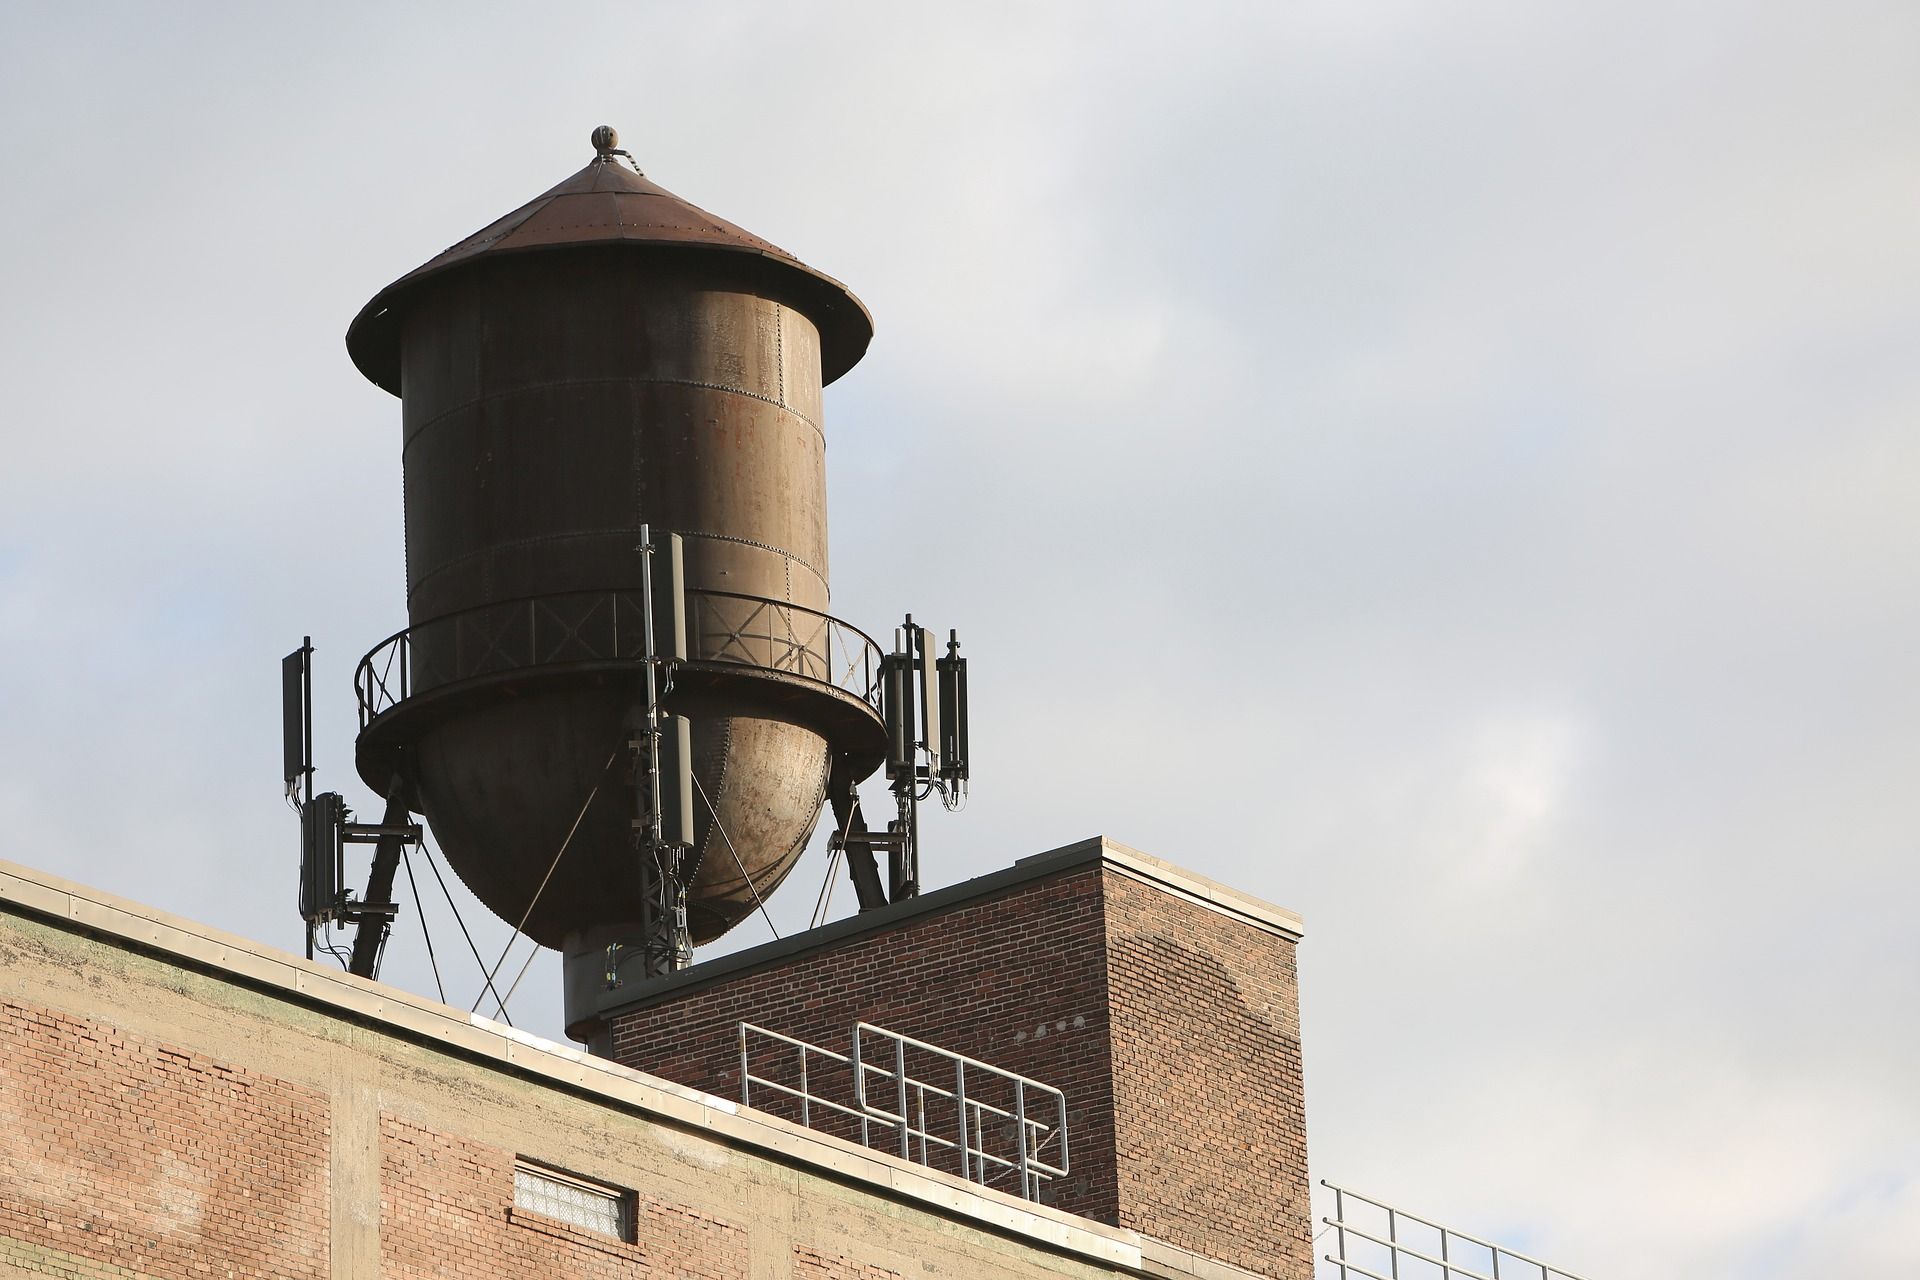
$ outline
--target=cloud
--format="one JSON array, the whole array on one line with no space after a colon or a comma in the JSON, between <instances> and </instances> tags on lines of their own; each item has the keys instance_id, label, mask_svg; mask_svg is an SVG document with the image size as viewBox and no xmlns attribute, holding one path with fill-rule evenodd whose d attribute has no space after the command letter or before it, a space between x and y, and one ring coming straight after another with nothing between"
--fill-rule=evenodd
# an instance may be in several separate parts
<instances>
[{"instance_id":1,"label":"cloud","mask_svg":"<svg viewBox=\"0 0 1920 1280\"><path fill-rule=\"evenodd\" d=\"M292 948L293 823L277 799L276 659L310 632L319 646L321 779L372 810L351 771L353 661L402 622L397 405L357 376L340 346L346 321L377 287L578 167L591 126L611 120L655 179L851 283L879 320L871 356L827 395L836 611L877 632L902 610L959 628L975 664L977 788L967 814L928 822L928 875L948 883L1098 830L1300 910L1314 1170L1594 1275L1801 1276L1914 1269L1920 1028L1900 1017L1920 979L1909 923L1920 698L1915 682L1920 286L1911 8L1859 2L1813 12L1785 6L1223 5L1189 16L1137 5L938 9L590 6L530 27L515 10L81 11L14 6L0 22L0 154L13 192L0 213L0 357L10 421L0 498L0 812L8 856ZM480 984L437 889L422 887L440 965L461 1005ZM557 1035L559 976L542 956L515 1001L516 1021ZM783 929L804 924L825 859L817 849L771 906ZM395 937L388 976L434 990L416 928ZM455 889L482 952L497 955L507 932Z\"/></svg>"}]
</instances>

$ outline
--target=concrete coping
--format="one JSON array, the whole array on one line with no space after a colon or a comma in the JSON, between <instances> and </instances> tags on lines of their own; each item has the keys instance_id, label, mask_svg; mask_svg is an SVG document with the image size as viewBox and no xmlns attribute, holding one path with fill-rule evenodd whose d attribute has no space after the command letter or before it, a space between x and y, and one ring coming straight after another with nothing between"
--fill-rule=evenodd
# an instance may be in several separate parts
<instances>
[{"instance_id":1,"label":"concrete coping","mask_svg":"<svg viewBox=\"0 0 1920 1280\"><path fill-rule=\"evenodd\" d=\"M1080 860L1091 860L1095 852L1108 867L1178 896L1245 923L1299 941L1304 935L1302 916L1295 912L1278 906L1103 836L1099 836L1016 861L1016 868L1075 854Z\"/></svg>"},{"instance_id":2,"label":"concrete coping","mask_svg":"<svg viewBox=\"0 0 1920 1280\"><path fill-rule=\"evenodd\" d=\"M677 973L649 980L628 997L614 992L595 1002L598 1015L609 1018L640 1009L716 981L936 913L952 910L973 900L997 896L1026 883L1096 864L1246 925L1296 941L1304 937L1301 916L1102 836L1095 836L1018 860L1012 866L766 943L699 963Z\"/></svg>"},{"instance_id":3,"label":"concrete coping","mask_svg":"<svg viewBox=\"0 0 1920 1280\"><path fill-rule=\"evenodd\" d=\"M49 918L68 928L382 1028L392 1034L582 1094L790 1165L797 1165L936 1214L1029 1241L1037 1246L1159 1280L1246 1280L1256 1274L1141 1235L1033 1202L779 1119L378 982L360 978L226 932L11 862L0 860L0 912Z\"/></svg>"}]
</instances>

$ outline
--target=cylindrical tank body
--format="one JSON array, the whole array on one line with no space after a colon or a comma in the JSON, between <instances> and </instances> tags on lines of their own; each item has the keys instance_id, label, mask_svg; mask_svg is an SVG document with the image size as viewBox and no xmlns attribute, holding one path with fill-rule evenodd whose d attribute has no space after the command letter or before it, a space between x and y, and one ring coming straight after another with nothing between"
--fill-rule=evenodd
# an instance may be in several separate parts
<instances>
[{"instance_id":1,"label":"cylindrical tank body","mask_svg":"<svg viewBox=\"0 0 1920 1280\"><path fill-rule=\"evenodd\" d=\"M402 364L409 621L417 629L437 618L495 605L508 625L541 597L639 585L641 524L683 535L688 588L742 593L825 611L827 536L818 331L803 314L744 279L743 264L606 249L486 260L426 287L405 319ZM416 745L424 812L470 887L507 919L533 895L568 827L522 790L564 799L625 743L636 688L582 695L565 688L534 693L436 727ZM777 718L743 679L726 705L693 718L698 780L722 822L696 804L697 874L688 902L696 942L716 936L754 908L748 875L763 897L785 877L810 836L825 794L829 745L816 730ZM567 931L604 922L618 882L585 856L555 872L526 927L530 936L556 947ZM608 784L606 813L576 840L624 859L632 841L617 804L622 788ZM454 659L431 648L458 638L424 628L415 643L416 667Z\"/></svg>"},{"instance_id":2,"label":"cylindrical tank body","mask_svg":"<svg viewBox=\"0 0 1920 1280\"><path fill-rule=\"evenodd\" d=\"M357 320L348 342L364 372L402 395L409 632L400 700L373 715L360 740L360 772L374 786L404 772L448 860L485 904L544 945L578 950L628 935L641 914L629 745L643 709L637 603L645 571L641 528L683 537L689 610L689 663L677 675L666 708L691 718L697 787L689 921L696 943L729 929L786 876L813 833L835 754L872 754L866 704L832 688L828 606L822 323L829 326L828 376L843 372L865 346L864 312L838 285L603 160L527 207L387 289Z\"/></svg>"},{"instance_id":3,"label":"cylindrical tank body","mask_svg":"<svg viewBox=\"0 0 1920 1280\"><path fill-rule=\"evenodd\" d=\"M544 594L638 583L636 540L641 522L683 533L690 586L745 592L823 609L828 604L824 436L821 427L820 342L813 322L734 263L613 249L490 259L425 287L405 319L402 364L409 618L416 623L477 606Z\"/></svg>"}]
</instances>

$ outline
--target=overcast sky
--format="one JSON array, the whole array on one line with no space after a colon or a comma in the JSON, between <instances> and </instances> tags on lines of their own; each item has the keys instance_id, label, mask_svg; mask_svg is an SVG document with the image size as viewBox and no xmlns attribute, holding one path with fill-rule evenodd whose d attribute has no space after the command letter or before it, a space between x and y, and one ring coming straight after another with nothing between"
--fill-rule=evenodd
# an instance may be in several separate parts
<instances>
[{"instance_id":1,"label":"overcast sky","mask_svg":"<svg viewBox=\"0 0 1920 1280\"><path fill-rule=\"evenodd\" d=\"M351 769L352 663L403 621L398 404L353 370L341 335L377 288L583 165L592 126L612 122L652 178L849 283L877 317L872 351L827 397L835 611L878 633L903 611L961 631L974 662L975 803L926 823L927 880L947 884L1100 832L1300 911L1312 1170L1601 1279L1887 1276L1920 1272L1919 692L1913 668L1920 621L1920 9L1909 3L1273 3L1257 6L616 5L603 8L8 4L0 13L0 413L0 855L294 950L296 825L278 797L277 659L310 632L318 648L321 783L376 811ZM517 1023L559 1036L559 967L543 958L513 1004ZM440 901L426 906L453 999L469 1004L479 980ZM773 903L783 931L804 924L823 871L818 847ZM417 919L404 920L385 977L431 995ZM462 899L490 957L507 927Z\"/></svg>"}]
</instances>

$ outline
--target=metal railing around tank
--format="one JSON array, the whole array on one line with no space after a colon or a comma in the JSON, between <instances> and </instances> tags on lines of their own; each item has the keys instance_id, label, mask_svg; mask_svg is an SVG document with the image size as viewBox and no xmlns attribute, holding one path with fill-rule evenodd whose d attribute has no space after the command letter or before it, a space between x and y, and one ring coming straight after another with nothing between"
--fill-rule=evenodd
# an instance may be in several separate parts
<instances>
[{"instance_id":1,"label":"metal railing around tank","mask_svg":"<svg viewBox=\"0 0 1920 1280\"><path fill-rule=\"evenodd\" d=\"M1582 1280L1575 1274L1491 1242L1455 1230L1324 1180L1320 1184L1333 1193L1333 1213L1321 1220L1333 1234L1330 1251L1322 1257L1340 1280L1363 1277L1367 1280Z\"/></svg>"},{"instance_id":2,"label":"metal railing around tank","mask_svg":"<svg viewBox=\"0 0 1920 1280\"><path fill-rule=\"evenodd\" d=\"M1065 1099L1060 1089L872 1024L857 1022L849 1056L749 1023L737 1024L742 1103L755 1106L754 1087L762 1088L761 1109L769 1109L767 1094L786 1104L805 1127L831 1129L837 1116L865 1147L896 1148L900 1158L943 1169L982 1185L1009 1184L1022 1198L1038 1200L1043 1186L1069 1172ZM768 1052L777 1053L793 1070L786 1082L753 1071L753 1049L760 1048L763 1072ZM910 1056L929 1062L952 1087L917 1077L908 1066ZM849 1103L827 1096L836 1083Z\"/></svg>"},{"instance_id":3,"label":"metal railing around tank","mask_svg":"<svg viewBox=\"0 0 1920 1280\"><path fill-rule=\"evenodd\" d=\"M636 660L644 656L642 597L639 589L547 594L448 614L394 634L368 653L356 669L355 684L361 730L375 717L412 696L483 675L557 665ZM825 613L788 602L733 592L690 589L687 594L688 659L764 669L839 689L880 712L880 648L865 632Z\"/></svg>"}]
</instances>

